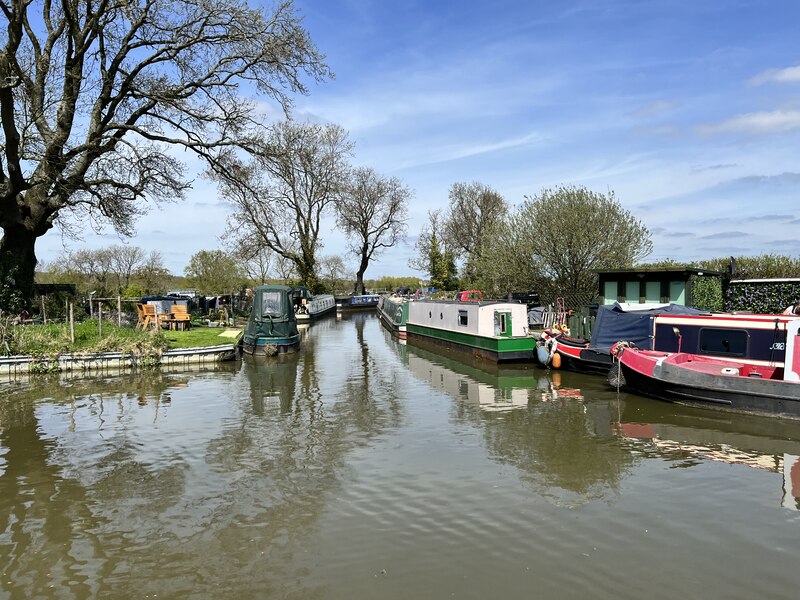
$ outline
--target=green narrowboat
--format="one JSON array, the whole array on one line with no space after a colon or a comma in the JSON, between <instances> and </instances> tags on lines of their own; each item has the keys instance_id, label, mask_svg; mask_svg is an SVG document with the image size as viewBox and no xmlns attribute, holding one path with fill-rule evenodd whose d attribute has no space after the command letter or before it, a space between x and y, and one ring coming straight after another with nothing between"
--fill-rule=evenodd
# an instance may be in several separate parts
<instances>
[{"instance_id":1,"label":"green narrowboat","mask_svg":"<svg viewBox=\"0 0 800 600\"><path fill-rule=\"evenodd\" d=\"M300 337L292 300L292 288L280 285L265 285L254 288L253 307L244 333L242 349L244 353L256 355L274 355L280 353L298 351L300 344Z\"/></svg>"}]
</instances>

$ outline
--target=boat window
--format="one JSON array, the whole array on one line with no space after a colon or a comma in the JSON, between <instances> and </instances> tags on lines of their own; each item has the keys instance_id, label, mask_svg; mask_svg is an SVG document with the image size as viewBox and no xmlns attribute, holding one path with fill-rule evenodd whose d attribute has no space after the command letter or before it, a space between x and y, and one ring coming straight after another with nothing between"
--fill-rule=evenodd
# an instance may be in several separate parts
<instances>
[{"instance_id":1,"label":"boat window","mask_svg":"<svg viewBox=\"0 0 800 600\"><path fill-rule=\"evenodd\" d=\"M749 338L747 330L736 330L717 328L701 328L699 334L699 353L703 354L729 356L745 356L747 352L748 340Z\"/></svg>"},{"instance_id":2,"label":"boat window","mask_svg":"<svg viewBox=\"0 0 800 600\"><path fill-rule=\"evenodd\" d=\"M282 296L281 292L276 291L274 292L266 292L262 293L262 316L266 317L269 316L283 316L282 301Z\"/></svg>"},{"instance_id":3,"label":"boat window","mask_svg":"<svg viewBox=\"0 0 800 600\"><path fill-rule=\"evenodd\" d=\"M459 310L458 317L458 324L461 326L467 326L468 324L468 312L465 310Z\"/></svg>"}]
</instances>

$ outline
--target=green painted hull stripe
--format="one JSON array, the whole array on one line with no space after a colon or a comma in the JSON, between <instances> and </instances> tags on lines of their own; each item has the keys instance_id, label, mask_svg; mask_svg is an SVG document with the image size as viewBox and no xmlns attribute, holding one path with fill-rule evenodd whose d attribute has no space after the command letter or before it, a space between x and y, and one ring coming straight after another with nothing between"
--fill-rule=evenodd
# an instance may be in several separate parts
<instances>
[{"instance_id":1,"label":"green painted hull stripe","mask_svg":"<svg viewBox=\"0 0 800 600\"><path fill-rule=\"evenodd\" d=\"M536 345L536 340L532 337L506 338L490 338L446 330L437 329L413 324L407 324L407 332L422 336L498 353L526 351L532 351Z\"/></svg>"}]
</instances>

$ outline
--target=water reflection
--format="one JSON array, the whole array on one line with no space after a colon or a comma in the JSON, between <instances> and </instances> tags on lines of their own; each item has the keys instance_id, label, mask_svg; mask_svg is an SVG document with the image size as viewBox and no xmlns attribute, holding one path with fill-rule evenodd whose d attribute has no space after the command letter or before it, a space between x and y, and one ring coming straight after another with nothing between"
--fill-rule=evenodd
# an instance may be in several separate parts
<instances>
[{"instance_id":1,"label":"water reflection","mask_svg":"<svg viewBox=\"0 0 800 600\"><path fill-rule=\"evenodd\" d=\"M774 546L792 547L793 535L751 495L763 488L771 506L797 509L800 495L800 424L683 408L614 392L599 378L545 371L523 365L502 366L401 344L368 312L315 322L304 332L302 353L248 358L243 363L187 372L152 371L90 379L39 377L22 386L0 387L0 594L9 597L236 597L345 598L482 595L504 588L510 597L528 597L531 587L549 589L548 597L589 596L588 582L611 581L625 565L632 578L650 561L647 577L660 576L664 551L689 546L683 568L706 558L723 565L732 540L748 554L771 553L764 567L776 598L789 588L779 575L795 553L775 554ZM710 514L737 515L737 523L756 523L745 538L724 526L709 539L686 544L687 530L704 528ZM655 522L661 523L660 537L635 546L630 540ZM581 557L598 540L608 540L607 557L588 562ZM569 560L581 560L581 569L558 569ZM655 543L654 557L641 555ZM712 570L710 579L727 582Z\"/></svg>"},{"instance_id":2,"label":"water reflection","mask_svg":"<svg viewBox=\"0 0 800 600\"><path fill-rule=\"evenodd\" d=\"M782 507L800 511L800 460L797 455L800 449L800 423L757 416L731 415L655 403L643 413L640 398L620 403L622 408L617 422L613 424L614 432L630 443L632 451L643 456L656 457L670 462L672 468L689 468L701 465L710 461L759 469L778 474L782 477L780 490L777 483L773 496Z\"/></svg>"}]
</instances>

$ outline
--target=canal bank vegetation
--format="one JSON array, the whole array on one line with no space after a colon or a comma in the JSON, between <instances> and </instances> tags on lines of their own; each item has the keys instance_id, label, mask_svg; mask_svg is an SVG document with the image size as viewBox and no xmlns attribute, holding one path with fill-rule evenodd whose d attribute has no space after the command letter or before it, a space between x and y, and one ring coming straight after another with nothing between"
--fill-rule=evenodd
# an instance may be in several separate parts
<instances>
[{"instance_id":1,"label":"canal bank vegetation","mask_svg":"<svg viewBox=\"0 0 800 600\"><path fill-rule=\"evenodd\" d=\"M101 330L97 320L89 320L74 324L74 342L69 324L61 323L35 324L17 324L9 315L0 315L0 354L8 356L15 355L53 358L62 354L90 354L106 352L119 352L139 357L158 359L165 350L216 346L233 343L233 338L221 336L227 329L221 328L200 327L185 331L177 330L141 330L126 326L120 326L110 321L103 321Z\"/></svg>"}]
</instances>

